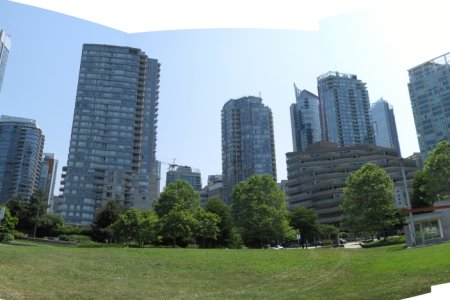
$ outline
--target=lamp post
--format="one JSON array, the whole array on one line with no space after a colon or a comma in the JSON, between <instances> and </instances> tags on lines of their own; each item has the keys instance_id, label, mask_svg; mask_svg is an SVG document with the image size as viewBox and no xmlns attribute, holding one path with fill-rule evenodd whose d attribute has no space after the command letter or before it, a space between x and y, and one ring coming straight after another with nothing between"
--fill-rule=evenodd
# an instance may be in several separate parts
<instances>
[{"instance_id":1,"label":"lamp post","mask_svg":"<svg viewBox=\"0 0 450 300\"><path fill-rule=\"evenodd\" d=\"M404 159L400 157L399 162L401 169L403 181L405 197L406 197L407 207L409 210L409 221L410 219L409 225L408 223L410 233L410 237L413 247L417 246L416 245L415 236L415 229L412 212L411 211L412 208L410 200L409 195L406 177L404 166Z\"/></svg>"}]
</instances>

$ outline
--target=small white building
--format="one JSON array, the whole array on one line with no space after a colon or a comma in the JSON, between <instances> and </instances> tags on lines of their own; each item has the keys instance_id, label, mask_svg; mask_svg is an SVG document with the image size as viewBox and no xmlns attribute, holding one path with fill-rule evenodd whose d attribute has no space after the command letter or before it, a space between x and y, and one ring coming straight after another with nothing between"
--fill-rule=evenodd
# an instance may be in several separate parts
<instances>
[{"instance_id":1,"label":"small white building","mask_svg":"<svg viewBox=\"0 0 450 300\"><path fill-rule=\"evenodd\" d=\"M434 207L422 209L423 213L412 215L412 221L408 216L406 219L407 224L405 227L406 242L408 247L412 247L432 244L450 241L450 200L436 201ZM413 237L411 237L410 229L413 224L414 228Z\"/></svg>"}]
</instances>

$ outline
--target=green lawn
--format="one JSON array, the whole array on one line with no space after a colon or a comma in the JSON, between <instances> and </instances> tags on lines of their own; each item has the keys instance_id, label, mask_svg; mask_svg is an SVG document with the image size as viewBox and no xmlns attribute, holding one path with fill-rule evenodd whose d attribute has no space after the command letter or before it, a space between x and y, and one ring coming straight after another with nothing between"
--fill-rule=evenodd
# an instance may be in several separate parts
<instances>
[{"instance_id":1,"label":"green lawn","mask_svg":"<svg viewBox=\"0 0 450 300\"><path fill-rule=\"evenodd\" d=\"M450 243L414 249L404 249L402 245L364 249L254 250L191 249L135 248L80 248L30 244L26 246L10 246L0 245L0 299L200 299L344 299L399 299L429 292L431 285L450 282Z\"/></svg>"}]
</instances>

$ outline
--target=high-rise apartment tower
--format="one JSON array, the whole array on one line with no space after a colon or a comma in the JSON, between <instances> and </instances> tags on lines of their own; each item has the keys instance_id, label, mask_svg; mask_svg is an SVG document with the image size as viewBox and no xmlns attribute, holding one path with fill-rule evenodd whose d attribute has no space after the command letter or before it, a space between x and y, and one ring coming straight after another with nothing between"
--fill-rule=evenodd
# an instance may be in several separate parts
<instances>
[{"instance_id":1,"label":"high-rise apartment tower","mask_svg":"<svg viewBox=\"0 0 450 300\"><path fill-rule=\"evenodd\" d=\"M16 196L20 196L24 201L28 201L31 196L38 188L44 142L44 136L41 130L36 125L35 120L1 115L0 120L0 203L4 203Z\"/></svg>"},{"instance_id":2,"label":"high-rise apartment tower","mask_svg":"<svg viewBox=\"0 0 450 300\"><path fill-rule=\"evenodd\" d=\"M5 32L4 30L0 29L0 92L1 90L2 84L5 71L6 65L7 60L11 46L11 41L9 37Z\"/></svg>"},{"instance_id":3,"label":"high-rise apartment tower","mask_svg":"<svg viewBox=\"0 0 450 300\"><path fill-rule=\"evenodd\" d=\"M64 168L65 172L62 188L63 193L62 202L58 206L57 210L68 224L88 225L92 222L95 212L110 200L119 200L125 208L137 208L146 209L151 207L152 200L159 195L159 163L155 160L156 144L156 130L160 65L156 59L150 59L141 49L107 45L85 44L82 51L76 99L67 167Z\"/></svg>"},{"instance_id":4,"label":"high-rise apartment tower","mask_svg":"<svg viewBox=\"0 0 450 300\"><path fill-rule=\"evenodd\" d=\"M49 206L48 211L53 213L53 200L56 177L58 162L58 160L54 158L54 153L44 153L41 162L41 168L39 180L39 188L43 191Z\"/></svg>"},{"instance_id":5,"label":"high-rise apartment tower","mask_svg":"<svg viewBox=\"0 0 450 300\"><path fill-rule=\"evenodd\" d=\"M321 129L319 109L319 98L312 93L306 90L301 90L294 84L296 103L291 105L290 109L291 117L291 125L293 145L293 151L304 151L308 146L321 140Z\"/></svg>"},{"instance_id":6,"label":"high-rise apartment tower","mask_svg":"<svg viewBox=\"0 0 450 300\"><path fill-rule=\"evenodd\" d=\"M333 72L329 72L318 77L318 89L320 104L321 125L323 140L333 142L342 147L363 144L375 144L372 124L370 114L370 105L368 93L365 83L358 79L356 75Z\"/></svg>"},{"instance_id":7,"label":"high-rise apartment tower","mask_svg":"<svg viewBox=\"0 0 450 300\"><path fill-rule=\"evenodd\" d=\"M421 155L423 160L427 157L428 153L442 140L450 140L450 67L449 63L450 59L450 52L408 70L409 76L409 80L408 87L414 118Z\"/></svg>"},{"instance_id":8,"label":"high-rise apartment tower","mask_svg":"<svg viewBox=\"0 0 450 300\"><path fill-rule=\"evenodd\" d=\"M274 136L272 112L268 107L263 105L262 99L258 97L249 96L241 98L229 100L223 107L222 112L222 161L224 192L224 203L232 203L231 192L234 186L241 181L248 179L252 174L270 174L276 181L276 168L275 155Z\"/></svg>"},{"instance_id":9,"label":"high-rise apartment tower","mask_svg":"<svg viewBox=\"0 0 450 300\"><path fill-rule=\"evenodd\" d=\"M382 147L394 149L398 151L399 156L401 156L396 124L393 108L387 101L381 98L371 105L371 114L373 122L375 141L376 145Z\"/></svg>"}]
</instances>

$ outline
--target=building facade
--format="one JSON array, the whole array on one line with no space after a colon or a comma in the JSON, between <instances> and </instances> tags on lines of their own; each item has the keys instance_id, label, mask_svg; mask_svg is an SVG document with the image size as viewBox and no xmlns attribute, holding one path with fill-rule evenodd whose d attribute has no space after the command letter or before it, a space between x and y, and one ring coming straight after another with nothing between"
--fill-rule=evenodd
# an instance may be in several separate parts
<instances>
[{"instance_id":1,"label":"building facade","mask_svg":"<svg viewBox=\"0 0 450 300\"><path fill-rule=\"evenodd\" d=\"M222 175L209 175L208 178L208 183L200 192L200 205L204 208L210 199L215 198L221 199L223 202L223 184Z\"/></svg>"},{"instance_id":2,"label":"building facade","mask_svg":"<svg viewBox=\"0 0 450 300\"><path fill-rule=\"evenodd\" d=\"M249 96L241 98L229 100L223 107L222 112L222 164L224 191L224 202L229 205L232 201L231 196L231 192L235 185L241 181L248 179L252 174L270 174L276 181L276 170L275 153L274 136L272 112L268 107L263 105L262 99L258 97Z\"/></svg>"},{"instance_id":3,"label":"building facade","mask_svg":"<svg viewBox=\"0 0 450 300\"><path fill-rule=\"evenodd\" d=\"M408 190L412 187L412 180L417 168L416 160L401 159L395 150L374 145L360 145L341 147L334 143L323 141L312 145L305 151L287 153L287 164L288 180L287 184L288 208L291 210L298 206L312 208L317 212L320 223L340 225L342 213L340 206L343 200L343 190L347 177L368 162L376 163L390 175L394 183L393 200L398 208L406 208L406 197L404 180L402 172L402 167L405 172Z\"/></svg>"},{"instance_id":4,"label":"building facade","mask_svg":"<svg viewBox=\"0 0 450 300\"><path fill-rule=\"evenodd\" d=\"M321 140L321 129L319 109L319 98L312 93L306 90L299 90L294 83L294 88L296 100L296 103L291 105L290 109L291 119L291 125L293 145L293 151L304 151L308 146Z\"/></svg>"},{"instance_id":5,"label":"building facade","mask_svg":"<svg viewBox=\"0 0 450 300\"><path fill-rule=\"evenodd\" d=\"M5 72L6 64L11 46L11 41L9 37L2 28L1 30L0 28L0 92L1 90L2 84Z\"/></svg>"},{"instance_id":6,"label":"building facade","mask_svg":"<svg viewBox=\"0 0 450 300\"><path fill-rule=\"evenodd\" d=\"M156 146L156 126L157 120L160 66L157 60L149 58L144 52L136 48L107 45L83 44L67 167L63 168L63 178L61 189L63 193L57 209L67 224L89 225L93 220L95 212L112 199L119 200L125 208L137 208L144 209L151 208L152 200L159 196L159 184L160 164L155 160Z\"/></svg>"},{"instance_id":7,"label":"building facade","mask_svg":"<svg viewBox=\"0 0 450 300\"><path fill-rule=\"evenodd\" d=\"M421 155L423 160L427 157L428 153L442 140L450 140L450 67L449 63L450 57L450 53L446 54L421 64L413 68L408 70L409 76L409 80L408 87Z\"/></svg>"},{"instance_id":8,"label":"building facade","mask_svg":"<svg viewBox=\"0 0 450 300\"><path fill-rule=\"evenodd\" d=\"M53 213L53 204L54 190L57 170L58 160L54 158L54 153L44 153L41 162L41 168L39 180L39 184L38 188L43 191L49 205L48 212Z\"/></svg>"},{"instance_id":9,"label":"building facade","mask_svg":"<svg viewBox=\"0 0 450 300\"><path fill-rule=\"evenodd\" d=\"M397 149L400 157L401 154L395 118L392 105L382 98L381 98L373 104L372 103L371 110L371 114L373 122L375 141L376 145L382 147L394 149Z\"/></svg>"},{"instance_id":10,"label":"building facade","mask_svg":"<svg viewBox=\"0 0 450 300\"><path fill-rule=\"evenodd\" d=\"M20 196L24 201L28 201L32 195L38 188L44 142L44 136L41 130L36 125L35 120L1 115L0 118L0 203L5 203L15 196Z\"/></svg>"},{"instance_id":11,"label":"building facade","mask_svg":"<svg viewBox=\"0 0 450 300\"><path fill-rule=\"evenodd\" d=\"M375 144L372 123L370 113L370 105L368 93L365 83L358 79L356 75L333 72L329 72L318 77L318 90L320 102L320 115L323 140L335 143L342 147L363 144Z\"/></svg>"},{"instance_id":12,"label":"building facade","mask_svg":"<svg viewBox=\"0 0 450 300\"><path fill-rule=\"evenodd\" d=\"M191 167L187 166L177 166L175 169L175 166L171 167L169 170L166 174L166 186L167 186L177 180L181 180L185 181L191 185L194 190L195 191L199 192L202 188L201 179L201 173L197 170L193 171Z\"/></svg>"}]
</instances>

